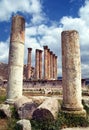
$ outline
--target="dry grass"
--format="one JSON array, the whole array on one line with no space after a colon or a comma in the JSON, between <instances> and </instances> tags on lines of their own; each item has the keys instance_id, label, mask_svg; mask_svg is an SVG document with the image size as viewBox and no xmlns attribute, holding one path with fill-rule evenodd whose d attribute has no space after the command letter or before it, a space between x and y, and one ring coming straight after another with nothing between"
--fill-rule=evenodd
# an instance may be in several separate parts
<instances>
[{"instance_id":1,"label":"dry grass","mask_svg":"<svg viewBox=\"0 0 89 130\"><path fill-rule=\"evenodd\" d=\"M6 119L1 119L0 117L0 130L9 130L7 128L7 124L8 120ZM0 89L0 104L4 102L6 98L6 90L1 88Z\"/></svg>"},{"instance_id":2,"label":"dry grass","mask_svg":"<svg viewBox=\"0 0 89 130\"><path fill-rule=\"evenodd\" d=\"M8 129L7 123L8 125L7 121L8 123L7 119L0 119L0 130L8 130L7 127Z\"/></svg>"}]
</instances>

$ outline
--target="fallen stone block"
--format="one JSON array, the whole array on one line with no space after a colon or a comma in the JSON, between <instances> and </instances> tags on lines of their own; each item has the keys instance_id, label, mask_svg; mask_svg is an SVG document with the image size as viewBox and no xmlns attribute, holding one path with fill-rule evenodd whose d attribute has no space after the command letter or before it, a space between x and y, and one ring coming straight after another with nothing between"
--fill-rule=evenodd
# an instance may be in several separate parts
<instances>
[{"instance_id":1,"label":"fallen stone block","mask_svg":"<svg viewBox=\"0 0 89 130\"><path fill-rule=\"evenodd\" d=\"M56 119L57 119L59 109L59 105L58 100L53 98L48 98L50 99L46 99L33 113L33 114L32 118L36 120L41 120L39 121L44 120L45 120L48 121L46 120L50 121L48 120L53 121Z\"/></svg>"},{"instance_id":2,"label":"fallen stone block","mask_svg":"<svg viewBox=\"0 0 89 130\"><path fill-rule=\"evenodd\" d=\"M33 103L32 99L30 99L24 96L23 96L15 102L14 105L17 110L18 115L20 119L31 119L32 117L32 113L33 115L34 110L36 110L37 106L37 104Z\"/></svg>"},{"instance_id":3,"label":"fallen stone block","mask_svg":"<svg viewBox=\"0 0 89 130\"><path fill-rule=\"evenodd\" d=\"M20 119L32 119L33 112L36 110L37 106L35 103L31 103L29 102L24 104L17 110L17 114L18 113Z\"/></svg>"},{"instance_id":4,"label":"fallen stone block","mask_svg":"<svg viewBox=\"0 0 89 130\"><path fill-rule=\"evenodd\" d=\"M2 118L6 118L4 117L10 118L11 116L11 112L9 104L0 104L0 117Z\"/></svg>"},{"instance_id":5,"label":"fallen stone block","mask_svg":"<svg viewBox=\"0 0 89 130\"><path fill-rule=\"evenodd\" d=\"M29 120L23 119L24 120L20 120L16 123L16 127L20 130L31 130L31 124Z\"/></svg>"},{"instance_id":6,"label":"fallen stone block","mask_svg":"<svg viewBox=\"0 0 89 130\"><path fill-rule=\"evenodd\" d=\"M33 99L30 99L24 96L22 96L22 97L16 100L14 104L15 108L18 109L24 104L28 102L30 102L31 104L32 100Z\"/></svg>"}]
</instances>

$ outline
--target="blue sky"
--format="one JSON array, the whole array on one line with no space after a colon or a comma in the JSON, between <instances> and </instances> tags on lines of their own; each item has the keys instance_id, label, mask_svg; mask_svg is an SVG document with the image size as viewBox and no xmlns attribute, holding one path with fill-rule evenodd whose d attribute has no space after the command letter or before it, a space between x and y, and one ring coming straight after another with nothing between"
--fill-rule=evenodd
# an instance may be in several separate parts
<instances>
[{"instance_id":1,"label":"blue sky","mask_svg":"<svg viewBox=\"0 0 89 130\"><path fill-rule=\"evenodd\" d=\"M61 61L61 32L64 30L69 30L74 29L78 31L80 36L80 41L81 59L82 77L89 77L89 0L18 0L20 1L12 0L0 0L0 62L4 62L8 63L8 58L9 46L10 36L11 20L13 15L19 14L25 17L26 22L25 37L25 54L24 61L26 65L27 59L27 49L28 47L32 47L33 51L32 52L32 64L34 67L35 63L35 49L42 49L43 51L43 45L48 45L48 46L58 57L58 75L60 76L62 75L62 71L61 66L62 66Z\"/></svg>"}]
</instances>

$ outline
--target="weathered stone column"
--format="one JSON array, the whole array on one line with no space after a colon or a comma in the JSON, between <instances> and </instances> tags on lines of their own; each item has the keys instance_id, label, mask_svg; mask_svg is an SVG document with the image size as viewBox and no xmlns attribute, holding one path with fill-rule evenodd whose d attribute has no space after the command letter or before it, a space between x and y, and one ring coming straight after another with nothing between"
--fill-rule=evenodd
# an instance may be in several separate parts
<instances>
[{"instance_id":1,"label":"weathered stone column","mask_svg":"<svg viewBox=\"0 0 89 130\"><path fill-rule=\"evenodd\" d=\"M36 61L35 68L35 79L37 79L38 81L39 77L39 51L40 50L36 49L36 56L35 63Z\"/></svg>"},{"instance_id":2,"label":"weathered stone column","mask_svg":"<svg viewBox=\"0 0 89 130\"><path fill-rule=\"evenodd\" d=\"M57 56L55 56L55 79L57 79Z\"/></svg>"},{"instance_id":3,"label":"weathered stone column","mask_svg":"<svg viewBox=\"0 0 89 130\"><path fill-rule=\"evenodd\" d=\"M30 79L31 77L31 54L32 48L28 48L28 55L27 68L27 79Z\"/></svg>"},{"instance_id":4,"label":"weathered stone column","mask_svg":"<svg viewBox=\"0 0 89 130\"><path fill-rule=\"evenodd\" d=\"M55 79L55 54L53 54L53 79Z\"/></svg>"},{"instance_id":5,"label":"weathered stone column","mask_svg":"<svg viewBox=\"0 0 89 130\"><path fill-rule=\"evenodd\" d=\"M42 50L39 50L39 79L42 79Z\"/></svg>"},{"instance_id":6,"label":"weathered stone column","mask_svg":"<svg viewBox=\"0 0 89 130\"><path fill-rule=\"evenodd\" d=\"M50 81L50 49L48 49L48 58L47 56L48 60L48 72L47 70L48 74L48 78Z\"/></svg>"},{"instance_id":7,"label":"weathered stone column","mask_svg":"<svg viewBox=\"0 0 89 130\"><path fill-rule=\"evenodd\" d=\"M53 53L54 52L50 51L50 79L53 79Z\"/></svg>"},{"instance_id":8,"label":"weathered stone column","mask_svg":"<svg viewBox=\"0 0 89 130\"><path fill-rule=\"evenodd\" d=\"M68 112L68 111L77 113L78 114L85 114L85 110L84 112L83 107L81 101L81 71L80 54L79 39L79 35L77 31L73 30L69 31L63 31L62 34L62 75L63 79L62 77L63 94L63 103L62 108L63 110Z\"/></svg>"},{"instance_id":9,"label":"weathered stone column","mask_svg":"<svg viewBox=\"0 0 89 130\"><path fill-rule=\"evenodd\" d=\"M44 79L48 79L48 46L44 46Z\"/></svg>"},{"instance_id":10,"label":"weathered stone column","mask_svg":"<svg viewBox=\"0 0 89 130\"><path fill-rule=\"evenodd\" d=\"M18 98L22 96L22 92L23 80L23 69L24 53L24 47L25 31L25 19L21 16L16 15L16 17L15 15L12 19L12 26L11 30L10 45L9 58L9 62L8 66L9 64L8 72L9 70L8 76L9 74L8 80L7 95L7 97L6 102L11 103L12 103Z\"/></svg>"},{"instance_id":11,"label":"weathered stone column","mask_svg":"<svg viewBox=\"0 0 89 130\"><path fill-rule=\"evenodd\" d=\"M83 79L81 80L82 86L83 87L87 86L86 85L86 79Z\"/></svg>"}]
</instances>

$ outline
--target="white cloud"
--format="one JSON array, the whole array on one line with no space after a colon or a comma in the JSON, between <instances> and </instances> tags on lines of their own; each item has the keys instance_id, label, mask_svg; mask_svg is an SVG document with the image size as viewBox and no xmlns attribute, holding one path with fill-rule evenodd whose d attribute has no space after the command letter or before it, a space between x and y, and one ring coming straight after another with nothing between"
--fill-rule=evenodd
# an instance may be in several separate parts
<instances>
[{"instance_id":1,"label":"white cloud","mask_svg":"<svg viewBox=\"0 0 89 130\"><path fill-rule=\"evenodd\" d=\"M64 30L69 30L73 29L78 31L80 36L81 57L82 61L82 72L83 76L89 76L89 54L89 16L89 2L88 0L86 1L84 6L82 6L79 10L79 16L78 18L74 18L66 16L61 18L59 21L59 23L51 22L53 23L49 26L46 24L42 22L45 18L45 12L43 12L41 2L40 4L40 0L22 0L18 1L14 0L1 0L0 3L0 10L1 8L0 15L0 20L3 21L9 20L13 12L16 13L19 11L26 13L31 16L31 23L26 23L26 27L25 42L25 64L27 61L27 48L30 47L33 49L32 54L32 65L34 65L35 57L35 49L43 49L43 45L48 45L49 49L51 49L58 57L58 73L61 77L61 65L62 67L61 60L61 32ZM6 50L7 47L8 49L8 45L6 48L6 43L0 42L0 50ZM4 54L3 51L0 52L0 60L7 59L7 54L6 52L4 56Z\"/></svg>"},{"instance_id":2,"label":"white cloud","mask_svg":"<svg viewBox=\"0 0 89 130\"><path fill-rule=\"evenodd\" d=\"M5 62L9 62L7 61L8 59L9 48L7 42L9 41L5 42L0 42L0 61Z\"/></svg>"},{"instance_id":3,"label":"white cloud","mask_svg":"<svg viewBox=\"0 0 89 130\"><path fill-rule=\"evenodd\" d=\"M12 15L12 13L16 13L15 14L19 11L23 13L27 13L32 16L31 22L32 20L33 24L34 22L39 21L39 22L43 20L44 18L42 16L42 9L41 5L40 0L17 0L19 1L13 0L1 0L0 3L0 21L5 21L9 20Z\"/></svg>"},{"instance_id":4,"label":"white cloud","mask_svg":"<svg viewBox=\"0 0 89 130\"><path fill-rule=\"evenodd\" d=\"M79 15L82 21L83 20L84 20L87 26L88 25L89 27L89 0L86 0L85 3L85 5L81 7L79 11Z\"/></svg>"},{"instance_id":5,"label":"white cloud","mask_svg":"<svg viewBox=\"0 0 89 130\"><path fill-rule=\"evenodd\" d=\"M80 40L81 56L82 66L81 64L82 70L82 76L85 77L89 76L89 70L88 72L89 68L89 16L88 18L89 12L89 2L88 0L85 2L85 6L82 6L79 11L79 16L81 17L77 18L67 17L67 16L62 18L60 21L63 26L63 30L76 30L79 32Z\"/></svg>"}]
</instances>

